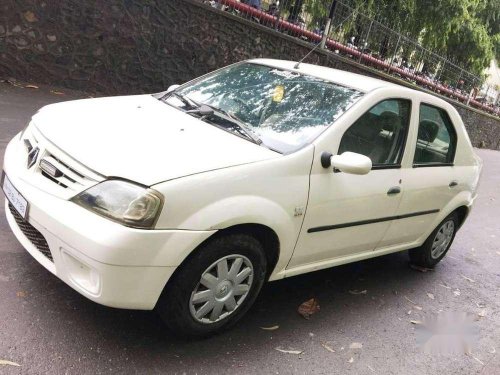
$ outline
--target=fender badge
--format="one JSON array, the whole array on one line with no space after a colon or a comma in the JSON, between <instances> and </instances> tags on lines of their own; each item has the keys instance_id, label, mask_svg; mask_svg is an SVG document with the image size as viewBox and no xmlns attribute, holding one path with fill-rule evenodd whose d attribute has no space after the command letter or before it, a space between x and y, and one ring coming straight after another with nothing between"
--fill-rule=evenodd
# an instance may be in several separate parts
<instances>
[{"instance_id":1,"label":"fender badge","mask_svg":"<svg viewBox=\"0 0 500 375\"><path fill-rule=\"evenodd\" d=\"M295 217L302 216L304 212L304 208L302 207L295 207L294 211L294 215Z\"/></svg>"}]
</instances>

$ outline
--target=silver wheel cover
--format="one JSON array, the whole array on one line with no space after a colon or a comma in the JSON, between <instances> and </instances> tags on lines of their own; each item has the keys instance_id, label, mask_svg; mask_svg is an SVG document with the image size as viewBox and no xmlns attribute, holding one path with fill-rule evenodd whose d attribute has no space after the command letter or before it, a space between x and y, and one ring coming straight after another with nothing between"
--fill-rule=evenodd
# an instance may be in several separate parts
<instances>
[{"instance_id":1,"label":"silver wheel cover","mask_svg":"<svg viewBox=\"0 0 500 375\"><path fill-rule=\"evenodd\" d=\"M199 282L191 294L189 305L192 317L198 322L208 324L217 322L227 317L235 312L248 295L253 282L254 272L253 266L251 262L247 257L237 254L233 254L224 257L218 260L208 267L202 274Z\"/></svg>"},{"instance_id":2,"label":"silver wheel cover","mask_svg":"<svg viewBox=\"0 0 500 375\"><path fill-rule=\"evenodd\" d=\"M434 238L431 249L431 256L433 259L437 259L445 252L453 237L454 232L455 228L454 220L449 220L442 224L442 225L437 232Z\"/></svg>"}]
</instances>

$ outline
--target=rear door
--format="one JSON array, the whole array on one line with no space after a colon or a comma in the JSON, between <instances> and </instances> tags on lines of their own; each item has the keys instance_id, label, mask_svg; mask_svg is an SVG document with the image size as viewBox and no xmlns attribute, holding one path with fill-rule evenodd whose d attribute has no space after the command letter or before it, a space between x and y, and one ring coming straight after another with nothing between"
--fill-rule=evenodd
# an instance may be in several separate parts
<instances>
[{"instance_id":1,"label":"rear door","mask_svg":"<svg viewBox=\"0 0 500 375\"><path fill-rule=\"evenodd\" d=\"M413 145L407 145L415 150L412 165L402 169L403 191L400 205L397 211L398 220L394 220L385 237L379 244L378 248L399 244L405 244L414 242L433 229L432 224L439 211L447 205L457 193L457 182L454 160L457 143L457 135L448 113L441 107L421 102L419 106L417 128L416 137L413 138Z\"/></svg>"}]
</instances>

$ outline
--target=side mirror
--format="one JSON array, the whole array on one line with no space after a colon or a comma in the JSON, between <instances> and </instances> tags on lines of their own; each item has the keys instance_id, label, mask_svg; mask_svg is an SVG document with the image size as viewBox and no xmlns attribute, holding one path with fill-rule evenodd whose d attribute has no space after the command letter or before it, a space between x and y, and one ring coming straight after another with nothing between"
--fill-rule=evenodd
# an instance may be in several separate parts
<instances>
[{"instance_id":1,"label":"side mirror","mask_svg":"<svg viewBox=\"0 0 500 375\"><path fill-rule=\"evenodd\" d=\"M166 89L166 93L170 93L171 92L181 86L179 84L175 84L170 86L169 86L167 90Z\"/></svg>"},{"instance_id":2,"label":"side mirror","mask_svg":"<svg viewBox=\"0 0 500 375\"><path fill-rule=\"evenodd\" d=\"M326 152L322 154L321 159L323 167L327 168L331 166L335 169L337 169L343 172L352 174L363 175L369 173L372 168L372 164L371 159L364 155L352 152L345 152L340 155L332 155Z\"/></svg>"}]
</instances>

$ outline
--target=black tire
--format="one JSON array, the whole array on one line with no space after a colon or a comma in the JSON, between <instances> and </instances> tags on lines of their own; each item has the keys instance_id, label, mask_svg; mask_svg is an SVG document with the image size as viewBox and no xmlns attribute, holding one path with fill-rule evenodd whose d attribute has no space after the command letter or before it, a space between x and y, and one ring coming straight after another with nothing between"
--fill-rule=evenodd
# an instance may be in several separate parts
<instances>
[{"instance_id":1,"label":"black tire","mask_svg":"<svg viewBox=\"0 0 500 375\"><path fill-rule=\"evenodd\" d=\"M216 237L201 246L189 257L183 263L168 282L156 306L157 311L169 329L178 336L184 338L207 337L229 328L242 318L255 301L261 289L266 277L267 263L263 248L260 242L250 235L234 233ZM232 313L218 321L207 323L198 322L191 312L191 297L193 292L199 285L202 274L212 265L221 259L231 255L240 255L247 258L253 267L253 277L248 293L242 301Z\"/></svg>"},{"instance_id":2,"label":"black tire","mask_svg":"<svg viewBox=\"0 0 500 375\"><path fill-rule=\"evenodd\" d=\"M421 267L432 268L446 255L450 247L453 242L456 232L458 228L459 224L458 216L456 212L453 212L445 218L435 229L429 236L423 244L423 245L418 248L412 249L409 251L409 255L411 263ZM442 253L438 257L433 256L432 252L432 248L433 244L436 239L436 235L445 224L450 221L454 222L453 223L453 231L451 239L447 245Z\"/></svg>"}]
</instances>

